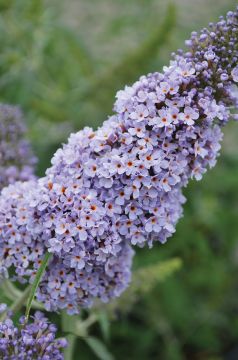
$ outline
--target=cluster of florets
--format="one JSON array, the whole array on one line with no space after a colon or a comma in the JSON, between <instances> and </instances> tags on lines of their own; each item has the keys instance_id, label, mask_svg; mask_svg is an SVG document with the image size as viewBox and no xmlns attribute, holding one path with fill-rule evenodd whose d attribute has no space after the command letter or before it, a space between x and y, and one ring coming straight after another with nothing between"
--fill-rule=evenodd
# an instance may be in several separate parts
<instances>
[{"instance_id":1,"label":"cluster of florets","mask_svg":"<svg viewBox=\"0 0 238 360\"><path fill-rule=\"evenodd\" d=\"M198 88L205 85L207 100L212 100L212 96L225 107L232 105L237 108L237 96L234 96L232 84L237 83L238 81L238 43L237 45L238 7L236 12L228 12L225 19L222 15L218 23L209 23L209 29L204 28L200 33L192 32L190 40L185 41L190 51L185 53L181 50L178 52L179 56L194 64L195 69L198 73ZM229 120L229 111L226 116L221 120Z\"/></svg>"},{"instance_id":2,"label":"cluster of florets","mask_svg":"<svg viewBox=\"0 0 238 360\"><path fill-rule=\"evenodd\" d=\"M3 277L8 277L8 269L12 269L11 274L12 278L23 283L28 281L32 282L46 251L52 252L53 256L37 293L38 300L44 303L47 310L67 309L68 313L76 313L80 307L89 307L95 297L105 301L117 296L125 289L129 282L131 271L131 264L133 252L129 245L122 241L120 235L112 231L109 221L107 225L100 221L92 228L92 222L94 218L89 219L94 207L100 204L93 197L93 191L88 191L88 196L78 201L77 209L72 209L74 205L61 187L58 191L52 188L50 193L44 193L44 188L34 181L22 183L16 183L3 189L0 199L0 228L2 241L0 243L0 271ZM79 217L81 202L87 209L87 215ZM86 222L87 229L91 229L92 233L88 236L81 223ZM47 208L55 202L54 212L49 213ZM72 203L72 208L69 213L69 203Z\"/></svg>"},{"instance_id":3,"label":"cluster of florets","mask_svg":"<svg viewBox=\"0 0 238 360\"><path fill-rule=\"evenodd\" d=\"M57 329L56 326L48 322L47 318L40 312L36 312L32 320L29 324L24 324L25 318L21 317L19 327L16 327L13 322L11 314L9 314L5 320L0 323L0 359L5 360L63 360L64 358L62 351L67 345L66 339L56 339L56 333ZM5 308L4 304L1 304L1 309Z\"/></svg>"},{"instance_id":4,"label":"cluster of florets","mask_svg":"<svg viewBox=\"0 0 238 360\"><path fill-rule=\"evenodd\" d=\"M0 191L5 186L18 180L23 181L32 179L34 176L34 167L36 162L36 158L33 155L29 142L26 140L25 135L26 131L21 112L19 108L14 106L0 104Z\"/></svg>"},{"instance_id":5,"label":"cluster of florets","mask_svg":"<svg viewBox=\"0 0 238 360\"><path fill-rule=\"evenodd\" d=\"M20 280L32 278L46 249L54 255L38 292L38 299L44 302L49 309L67 308L71 312L76 312L79 306L89 306L94 298L106 300L119 294L129 282L132 253L131 245L152 245L155 240L163 243L174 233L176 224L182 213L182 205L185 200L181 191L191 178L200 180L208 168L214 166L219 153L222 136L221 127L230 117L230 106L238 106L233 87L238 80L237 45L234 39L238 34L237 13L228 13L227 18L198 35L193 34L189 45L191 49L188 53L179 52L163 73L156 73L143 76L133 85L118 92L113 115L97 131L87 128L70 136L68 143L56 152L52 160L52 167L47 170L46 176L34 184L17 185L5 190L0 201L0 220L4 243L1 249L2 273L13 265ZM26 241L21 235L17 241L9 235L12 230L14 234L26 233ZM11 201L7 215L4 204ZM35 248L40 255L35 258ZM11 195L12 191L19 195Z\"/></svg>"}]
</instances>

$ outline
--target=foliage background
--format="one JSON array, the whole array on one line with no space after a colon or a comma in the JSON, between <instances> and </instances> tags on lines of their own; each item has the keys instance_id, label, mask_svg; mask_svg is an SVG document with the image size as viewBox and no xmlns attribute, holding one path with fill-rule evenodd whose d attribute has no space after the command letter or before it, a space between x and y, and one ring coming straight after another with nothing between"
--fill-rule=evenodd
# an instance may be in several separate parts
<instances>
[{"instance_id":1,"label":"foliage background","mask_svg":"<svg viewBox=\"0 0 238 360\"><path fill-rule=\"evenodd\" d=\"M170 6L166 0L66 0L0 0L0 102L19 104L23 108L29 128L29 136L39 157L38 174L42 175L49 164L51 156L60 143L66 141L68 134L86 125L96 127L111 113L116 91L137 79L140 74L159 70L168 62L171 51L183 46L184 40L189 37L191 31L200 29L235 7L236 0L176 0ZM83 334L76 342L77 350L74 355L75 360L107 359L128 360L162 359L169 360L226 360L238 359L238 285L237 281L238 255L238 150L237 146L238 126L232 123L226 127L222 154L215 169L211 170L201 182L192 182L185 192L188 200L185 206L185 215L178 225L176 233L165 246L157 245L151 250L145 249L137 251L133 286L122 299L112 305L95 309L101 321L93 323L89 334L107 345L108 353L100 343L85 340ZM141 273L145 266L150 267ZM54 320L59 323L59 317Z\"/></svg>"}]
</instances>

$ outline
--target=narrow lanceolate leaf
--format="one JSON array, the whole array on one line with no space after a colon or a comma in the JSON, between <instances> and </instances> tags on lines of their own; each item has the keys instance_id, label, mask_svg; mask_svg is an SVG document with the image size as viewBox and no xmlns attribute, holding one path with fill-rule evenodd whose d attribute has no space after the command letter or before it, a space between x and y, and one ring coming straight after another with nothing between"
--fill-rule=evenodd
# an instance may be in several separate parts
<instances>
[{"instance_id":1,"label":"narrow lanceolate leaf","mask_svg":"<svg viewBox=\"0 0 238 360\"><path fill-rule=\"evenodd\" d=\"M98 339L94 337L88 337L84 339L85 341L97 357L101 360L114 360L114 359L113 355L109 352L105 345Z\"/></svg>"},{"instance_id":2,"label":"narrow lanceolate leaf","mask_svg":"<svg viewBox=\"0 0 238 360\"><path fill-rule=\"evenodd\" d=\"M108 341L110 334L110 323L107 312L102 310L101 310L98 315L98 320L103 336L104 340L107 341Z\"/></svg>"},{"instance_id":3,"label":"narrow lanceolate leaf","mask_svg":"<svg viewBox=\"0 0 238 360\"><path fill-rule=\"evenodd\" d=\"M47 252L39 269L38 270L31 288L29 296L27 303L25 317L26 315L26 323L28 320L30 311L36 292L41 280L44 273L46 269L50 259L52 255L51 253Z\"/></svg>"}]
</instances>

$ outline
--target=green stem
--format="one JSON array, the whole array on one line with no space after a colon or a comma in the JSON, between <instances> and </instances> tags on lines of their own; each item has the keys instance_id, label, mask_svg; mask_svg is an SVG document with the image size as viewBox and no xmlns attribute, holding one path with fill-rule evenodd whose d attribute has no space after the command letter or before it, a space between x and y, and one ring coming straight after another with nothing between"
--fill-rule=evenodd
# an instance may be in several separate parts
<instances>
[{"instance_id":1,"label":"green stem","mask_svg":"<svg viewBox=\"0 0 238 360\"><path fill-rule=\"evenodd\" d=\"M20 290L15 286L14 286L10 280L7 279L3 281L1 285L1 289L8 299L12 301L15 301L23 296L23 292L25 292ZM44 310L44 306L36 301L34 300L32 303L32 308L39 310ZM26 303L22 304L25 305L25 304Z\"/></svg>"},{"instance_id":2,"label":"green stem","mask_svg":"<svg viewBox=\"0 0 238 360\"><path fill-rule=\"evenodd\" d=\"M13 303L9 309L11 311L14 313L18 311L25 303L30 293L31 287L29 286L23 291L25 292L22 292L20 297ZM7 315L7 311L5 312L4 312L0 318L0 322L4 321L5 320Z\"/></svg>"},{"instance_id":3,"label":"green stem","mask_svg":"<svg viewBox=\"0 0 238 360\"><path fill-rule=\"evenodd\" d=\"M65 312L61 312L61 319L62 327L63 331L69 334L71 334L81 338L84 338L88 336L88 330L92 324L93 325L98 319L97 315L93 313L89 315L87 319L83 321L83 320L77 317L73 317Z\"/></svg>"},{"instance_id":4,"label":"green stem","mask_svg":"<svg viewBox=\"0 0 238 360\"><path fill-rule=\"evenodd\" d=\"M98 316L95 314L93 313L89 315L87 319L82 322L82 326L86 329L87 329L92 325L98 320Z\"/></svg>"},{"instance_id":5,"label":"green stem","mask_svg":"<svg viewBox=\"0 0 238 360\"><path fill-rule=\"evenodd\" d=\"M67 360L72 360L73 358L75 346L77 337L75 336L77 335L70 334L67 336L68 346L65 348L64 353L64 359Z\"/></svg>"},{"instance_id":6,"label":"green stem","mask_svg":"<svg viewBox=\"0 0 238 360\"><path fill-rule=\"evenodd\" d=\"M26 307L25 318L26 316L25 322L29 321L28 320L33 301L36 293L36 291L39 285L43 275L46 269L52 254L48 252L45 255L45 256L39 269L38 270L33 283L31 287L30 288L30 293L27 302Z\"/></svg>"}]
</instances>

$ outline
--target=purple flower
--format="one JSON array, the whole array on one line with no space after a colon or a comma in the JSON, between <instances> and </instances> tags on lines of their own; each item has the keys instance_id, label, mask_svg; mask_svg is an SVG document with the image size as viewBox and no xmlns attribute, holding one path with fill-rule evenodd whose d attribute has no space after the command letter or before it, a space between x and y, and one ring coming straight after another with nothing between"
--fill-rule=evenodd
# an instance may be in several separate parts
<instances>
[{"instance_id":1,"label":"purple flower","mask_svg":"<svg viewBox=\"0 0 238 360\"><path fill-rule=\"evenodd\" d=\"M134 111L130 114L130 118L133 119L134 119L139 122L143 121L149 114L149 112L146 106L140 104L136 106Z\"/></svg>"},{"instance_id":2,"label":"purple flower","mask_svg":"<svg viewBox=\"0 0 238 360\"><path fill-rule=\"evenodd\" d=\"M62 249L63 245L61 241L56 238L51 238L49 241L49 250L48 250L49 252L60 253Z\"/></svg>"},{"instance_id":3,"label":"purple flower","mask_svg":"<svg viewBox=\"0 0 238 360\"><path fill-rule=\"evenodd\" d=\"M215 58L216 54L210 49L209 50L205 52L204 56L206 60L213 60Z\"/></svg>"},{"instance_id":4,"label":"purple flower","mask_svg":"<svg viewBox=\"0 0 238 360\"><path fill-rule=\"evenodd\" d=\"M160 111L159 109L158 115L159 113L159 118L158 127L161 128L165 127L170 125L172 121L172 117L170 113L169 109L161 109Z\"/></svg>"},{"instance_id":5,"label":"purple flower","mask_svg":"<svg viewBox=\"0 0 238 360\"><path fill-rule=\"evenodd\" d=\"M109 117L97 131L88 128L71 135L67 143L55 153L45 177L36 182L18 183L3 190L0 199L0 225L1 229L0 260L2 276L6 276L10 267L14 277L23 282L32 281L46 251L52 252L53 256L37 293L37 299L43 302L48 310L66 309L70 314L77 313L81 307L90 307L96 297L105 302L119 295L129 285L133 252L131 245L152 245L156 241L163 243L174 233L176 224L182 215L182 209L185 199L181 193L191 178L200 180L207 169L215 165L220 149L221 129L231 117L230 107L237 107L238 99L235 93L238 52L234 43L238 33L238 11L236 11L200 33L192 33L191 38L187 43L188 51L177 51L168 67L164 67L163 73L155 73L143 76L134 84L117 93L113 116Z\"/></svg>"},{"instance_id":6,"label":"purple flower","mask_svg":"<svg viewBox=\"0 0 238 360\"><path fill-rule=\"evenodd\" d=\"M188 125L192 125L196 122L193 120L197 120L199 117L199 112L193 108L187 106L184 108L184 112L180 114L179 118L186 124Z\"/></svg>"},{"instance_id":7,"label":"purple flower","mask_svg":"<svg viewBox=\"0 0 238 360\"><path fill-rule=\"evenodd\" d=\"M19 108L14 106L0 104L0 190L5 186L19 180L24 181L29 180L34 178L34 174L36 159L33 155L30 144L26 139L26 129L23 121L21 112Z\"/></svg>"},{"instance_id":8,"label":"purple flower","mask_svg":"<svg viewBox=\"0 0 238 360\"><path fill-rule=\"evenodd\" d=\"M70 258L70 266L71 268L75 268L79 270L83 269L85 266L85 260L84 262L85 255L85 251L77 251L75 250Z\"/></svg>"},{"instance_id":9,"label":"purple flower","mask_svg":"<svg viewBox=\"0 0 238 360\"><path fill-rule=\"evenodd\" d=\"M0 313L2 313L6 311L7 309L7 305L3 303L1 303L0 306Z\"/></svg>"},{"instance_id":10,"label":"purple flower","mask_svg":"<svg viewBox=\"0 0 238 360\"><path fill-rule=\"evenodd\" d=\"M238 82L238 66L236 66L236 67L232 69L231 74L232 78L234 82Z\"/></svg>"},{"instance_id":11,"label":"purple flower","mask_svg":"<svg viewBox=\"0 0 238 360\"><path fill-rule=\"evenodd\" d=\"M6 320L0 322L0 355L1 359L22 359L43 360L47 359L58 360L63 360L62 350L67 346L67 341L64 339L56 339L56 333L57 329L54 324L49 323L46 317L40 312L36 312L32 318L30 323L24 325L24 316L20 320L19 329L15 326L10 316L8 316ZM6 308L5 304L1 304L0 307Z\"/></svg>"}]
</instances>

